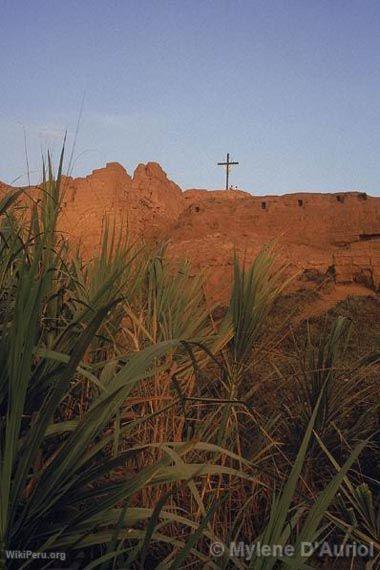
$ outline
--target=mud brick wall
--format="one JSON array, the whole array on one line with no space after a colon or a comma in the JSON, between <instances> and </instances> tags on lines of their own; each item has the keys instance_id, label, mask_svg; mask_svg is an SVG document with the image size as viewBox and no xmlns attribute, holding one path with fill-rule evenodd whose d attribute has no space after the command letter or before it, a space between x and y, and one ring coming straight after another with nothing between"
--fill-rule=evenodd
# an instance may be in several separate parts
<instances>
[{"instance_id":1,"label":"mud brick wall","mask_svg":"<svg viewBox=\"0 0 380 570\"><path fill-rule=\"evenodd\" d=\"M380 288L380 198L371 197L362 192L340 192L328 194L306 192L279 196L254 196L242 191L210 191L195 189L184 191L169 179L158 163L151 162L138 165L132 176L118 163L110 163L83 178L63 178L64 200L58 229L74 244L81 243L86 256L92 256L99 246L103 220L106 215L114 221L117 227L129 232L134 240L165 241L168 245L168 253L174 259L189 258L195 272L204 271L207 277L206 290L211 299L227 298L231 279L233 254L235 250L245 262L250 262L265 244L274 243L280 261L288 264L289 272L297 273L300 279L308 275L334 275L338 283L357 281L373 288ZM1 192L9 191L10 187L3 185Z\"/></svg>"}]
</instances>

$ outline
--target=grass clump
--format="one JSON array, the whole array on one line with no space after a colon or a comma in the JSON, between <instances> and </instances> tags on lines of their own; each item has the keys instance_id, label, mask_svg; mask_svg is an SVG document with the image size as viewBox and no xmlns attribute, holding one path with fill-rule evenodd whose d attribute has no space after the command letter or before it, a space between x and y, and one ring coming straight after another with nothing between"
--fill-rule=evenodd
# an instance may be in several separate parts
<instances>
[{"instance_id":1,"label":"grass clump","mask_svg":"<svg viewBox=\"0 0 380 570\"><path fill-rule=\"evenodd\" d=\"M0 484L1 568L52 568L52 559L13 559L8 552L65 553L59 563L62 568L271 568L285 563L295 568L318 566L320 560L311 553L305 558L300 547L303 541L356 539L375 546L375 555L379 553L378 482L371 466L379 457L378 408L374 383L367 380L379 364L380 355L376 349L344 367L344 352L349 338L350 320L341 316L319 329L284 337L284 322L271 321L271 313L285 285L285 274L270 251L263 251L250 267L243 269L235 258L231 303L222 321L214 322L204 301L202 277L192 278L187 262L174 270L162 250L131 242L126 235L105 219L99 252L87 262L57 231L62 198L62 158L56 175L49 159L41 186L29 195L19 191L3 197L0 206ZM229 543L240 541L294 546L293 560L278 557L241 559L229 555ZM214 560L209 552L210 542L225 544L225 555ZM356 418L353 410L361 408L361 418Z\"/></svg>"}]
</instances>

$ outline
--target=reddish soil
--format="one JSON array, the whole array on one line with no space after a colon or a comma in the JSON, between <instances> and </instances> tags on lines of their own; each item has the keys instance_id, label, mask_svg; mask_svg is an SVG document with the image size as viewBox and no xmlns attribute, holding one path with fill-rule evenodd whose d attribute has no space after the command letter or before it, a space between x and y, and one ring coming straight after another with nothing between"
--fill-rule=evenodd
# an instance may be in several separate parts
<instances>
[{"instance_id":1,"label":"reddish soil","mask_svg":"<svg viewBox=\"0 0 380 570\"><path fill-rule=\"evenodd\" d=\"M358 283L361 291L380 288L380 198L371 197L361 192L339 192L334 194L300 193L281 196L253 196L242 191L210 191L193 189L184 191L171 181L157 163L140 164L131 177L119 163L110 163L85 178L64 178L65 198L59 229L73 242L81 242L88 256L98 247L103 217L107 215L115 219L118 226L124 224L135 238L154 241L165 240L168 244L168 252L172 259L189 258L195 271L205 271L207 278L207 294L210 299L223 302L229 291L234 250L247 261L251 261L264 244L274 242L280 259L289 264L289 273L298 273L297 286L307 287L329 276L339 285ZM341 294L349 289L337 288L331 299L326 299L326 306L343 298Z\"/></svg>"}]
</instances>

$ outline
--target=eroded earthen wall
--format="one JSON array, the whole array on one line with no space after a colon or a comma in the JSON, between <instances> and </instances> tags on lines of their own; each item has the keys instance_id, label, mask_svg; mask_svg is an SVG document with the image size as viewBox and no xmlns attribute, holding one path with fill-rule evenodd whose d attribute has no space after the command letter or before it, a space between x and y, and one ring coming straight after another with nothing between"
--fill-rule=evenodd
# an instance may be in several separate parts
<instances>
[{"instance_id":1,"label":"eroded earthen wall","mask_svg":"<svg viewBox=\"0 0 380 570\"><path fill-rule=\"evenodd\" d=\"M85 178L64 178L63 185L65 190L64 205L58 229L73 242L81 242L86 255L92 255L99 245L103 219L105 215L115 220L118 227L126 227L135 239L164 240L169 243L168 250L173 259L187 257L192 263L195 271L204 269L207 274L207 286L210 297L224 298L228 293L234 250L247 261L252 260L265 243L274 243L280 257L289 264L289 271L307 274L333 274L338 282L358 281L374 288L380 288L380 198L374 198L360 192L342 192L334 194L300 193L281 196L253 196L241 191L219 191L191 190L184 192L170 180L158 163L139 164L132 177L119 163L110 163ZM3 187L3 192L10 188Z\"/></svg>"}]
</instances>

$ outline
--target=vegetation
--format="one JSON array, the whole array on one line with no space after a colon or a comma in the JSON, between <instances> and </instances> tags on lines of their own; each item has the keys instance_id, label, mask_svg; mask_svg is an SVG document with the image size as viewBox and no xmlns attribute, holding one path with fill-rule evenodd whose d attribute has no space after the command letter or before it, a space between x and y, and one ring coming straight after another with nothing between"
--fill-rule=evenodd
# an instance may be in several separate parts
<instances>
[{"instance_id":1,"label":"vegetation","mask_svg":"<svg viewBox=\"0 0 380 570\"><path fill-rule=\"evenodd\" d=\"M108 220L104 222L102 244L94 259L84 259L59 233L57 225L63 196L62 161L55 176L49 159L40 188L26 195L22 190L3 197L0 206L0 489L1 568L56 568L56 558L12 558L8 552L65 553L65 560L59 559L59 568L231 568L318 567L323 561L311 550L305 555L301 548L302 541L358 542L373 546L372 565L380 557L379 454L379 395L376 377L380 361L378 347L356 357L344 357L353 323L343 316L293 332L287 319L272 318L273 307L287 282L271 250L263 251L249 268L241 267L236 257L230 306L222 319L215 323L204 301L202 276L193 278L186 263L175 269L168 264L163 247L156 250L132 242ZM243 542L294 546L294 556L230 556L229 544ZM218 542L224 549L217 558L210 555L210 544Z\"/></svg>"}]
</instances>

